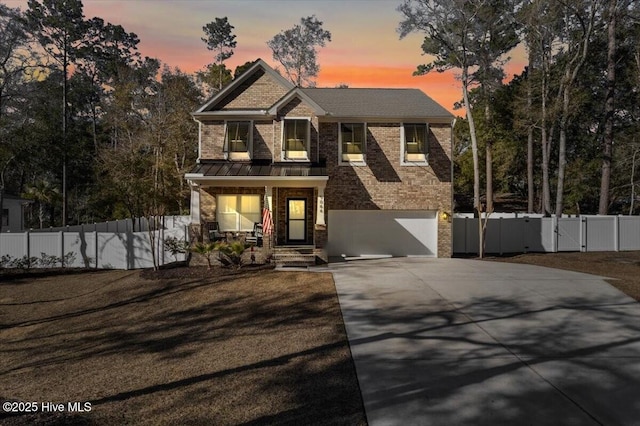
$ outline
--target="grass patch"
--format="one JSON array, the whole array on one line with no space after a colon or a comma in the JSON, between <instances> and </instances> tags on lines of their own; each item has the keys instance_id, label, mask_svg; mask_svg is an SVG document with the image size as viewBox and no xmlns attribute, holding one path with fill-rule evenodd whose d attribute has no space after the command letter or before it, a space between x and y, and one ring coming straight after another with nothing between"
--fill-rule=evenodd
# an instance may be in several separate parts
<instances>
[{"instance_id":1,"label":"grass patch","mask_svg":"<svg viewBox=\"0 0 640 426\"><path fill-rule=\"evenodd\" d=\"M37 413L12 416L0 411L0 423L12 425L33 424L90 424L94 425L149 424L367 424L331 274L266 270L241 271L231 274L184 270L181 276L178 268L164 276L142 271L100 271L82 274L21 278L0 284L0 359L0 400L49 402L91 402L90 413Z\"/></svg>"},{"instance_id":2,"label":"grass patch","mask_svg":"<svg viewBox=\"0 0 640 426\"><path fill-rule=\"evenodd\" d=\"M640 302L640 252L636 251L630 252L572 252L550 253L532 253L498 257L488 257L484 260L529 264L588 273L605 277L610 284Z\"/></svg>"}]
</instances>

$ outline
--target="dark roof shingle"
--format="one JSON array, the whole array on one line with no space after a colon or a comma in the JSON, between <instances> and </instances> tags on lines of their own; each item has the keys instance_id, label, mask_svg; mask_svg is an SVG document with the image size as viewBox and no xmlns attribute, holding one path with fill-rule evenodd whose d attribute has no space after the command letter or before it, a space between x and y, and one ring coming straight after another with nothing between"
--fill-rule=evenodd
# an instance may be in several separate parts
<instances>
[{"instance_id":1,"label":"dark roof shingle","mask_svg":"<svg viewBox=\"0 0 640 426\"><path fill-rule=\"evenodd\" d=\"M341 88L305 88L301 90L328 113L333 116L340 117L406 118L415 118L419 117L430 118L453 118L452 114L420 90L416 89Z\"/></svg>"}]
</instances>

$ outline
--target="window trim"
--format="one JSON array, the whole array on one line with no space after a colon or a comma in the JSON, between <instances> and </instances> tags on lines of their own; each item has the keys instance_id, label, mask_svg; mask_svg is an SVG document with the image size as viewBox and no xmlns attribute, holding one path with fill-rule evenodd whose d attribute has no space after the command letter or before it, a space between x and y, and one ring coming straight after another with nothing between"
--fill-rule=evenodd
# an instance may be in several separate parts
<instances>
[{"instance_id":1,"label":"window trim","mask_svg":"<svg viewBox=\"0 0 640 426\"><path fill-rule=\"evenodd\" d=\"M400 164L404 166L423 166L429 164L429 134L430 130L429 123L425 122L402 122L400 128ZM407 160L406 143L406 139L405 126L410 125L425 125L424 157L424 159L415 161Z\"/></svg>"},{"instance_id":2,"label":"window trim","mask_svg":"<svg viewBox=\"0 0 640 426\"><path fill-rule=\"evenodd\" d=\"M338 122L338 129L337 127L338 135L338 165L347 165L364 166L366 165L367 145L367 131L368 129L367 122ZM362 160L343 160L343 148L342 133L341 128L343 124L346 125L363 125L363 137L362 156Z\"/></svg>"},{"instance_id":3,"label":"window trim","mask_svg":"<svg viewBox=\"0 0 640 426\"><path fill-rule=\"evenodd\" d=\"M309 162L311 157L310 153L311 145L311 117L283 117L281 121L281 157L282 161L293 162ZM285 123L288 121L295 121L295 120L307 122L306 134L305 149L304 151L291 151L294 152L304 152L306 155L298 157L289 157L287 154L285 136Z\"/></svg>"},{"instance_id":4,"label":"window trim","mask_svg":"<svg viewBox=\"0 0 640 426\"><path fill-rule=\"evenodd\" d=\"M242 204L242 197L258 197L258 210L254 213L260 218L257 223L261 223L262 205L261 196L258 194L216 194L216 220L220 227L219 232L248 232L253 231L254 222L252 223L250 228L245 228L247 229L241 227L242 224L241 215L246 212L238 211L238 210ZM221 213L219 208L220 206L220 197L236 197L236 209L235 213L236 217L236 226L234 229L222 228L221 225L221 221L219 216Z\"/></svg>"},{"instance_id":5,"label":"window trim","mask_svg":"<svg viewBox=\"0 0 640 426\"><path fill-rule=\"evenodd\" d=\"M224 140L223 144L224 158L228 160L251 160L253 157L253 142L254 120L225 120L224 131ZM229 125L233 123L248 123L249 125L247 148L246 154L243 155L243 151L232 152L230 149L230 141L227 139L229 126Z\"/></svg>"}]
</instances>

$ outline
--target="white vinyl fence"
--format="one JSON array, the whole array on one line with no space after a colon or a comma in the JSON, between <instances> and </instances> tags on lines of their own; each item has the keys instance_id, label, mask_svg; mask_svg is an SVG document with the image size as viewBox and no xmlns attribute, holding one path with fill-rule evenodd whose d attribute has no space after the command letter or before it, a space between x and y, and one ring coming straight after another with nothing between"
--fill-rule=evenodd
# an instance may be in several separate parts
<instances>
[{"instance_id":1,"label":"white vinyl fence","mask_svg":"<svg viewBox=\"0 0 640 426\"><path fill-rule=\"evenodd\" d=\"M140 232L149 230L149 222L146 217L132 219L130 218L126 219L89 224L85 224L62 227L54 227L38 229L32 229L33 232L56 232L60 231L69 232ZM159 217L158 226L168 229L187 226L190 222L190 216L186 215L180 216L169 216Z\"/></svg>"},{"instance_id":2,"label":"white vinyl fence","mask_svg":"<svg viewBox=\"0 0 640 426\"><path fill-rule=\"evenodd\" d=\"M164 241L170 237L187 240L189 216L177 216L165 218L164 227L152 232L154 240L152 245L147 223L147 231L133 232L130 219L127 225L124 220L119 227L119 231L101 231L110 227L106 224L83 225L86 228L69 227L70 231L40 230L18 233L0 233L0 257L8 255L11 259L30 258L34 257L40 259L48 256L54 256L60 259L65 257L68 253L72 253L65 267L80 267L114 269L133 269L153 267L152 251L154 249L158 265L162 265L176 261L185 260L186 254L178 254L177 260L170 252L164 250Z\"/></svg>"},{"instance_id":3,"label":"white vinyl fence","mask_svg":"<svg viewBox=\"0 0 640 426\"><path fill-rule=\"evenodd\" d=\"M488 220L485 241L485 252L495 254L529 252L594 251L619 251L640 250L640 216L607 216L547 217L519 217L500 214L495 217L491 215ZM478 218L458 215L453 220L453 252L459 254L478 254Z\"/></svg>"}]
</instances>

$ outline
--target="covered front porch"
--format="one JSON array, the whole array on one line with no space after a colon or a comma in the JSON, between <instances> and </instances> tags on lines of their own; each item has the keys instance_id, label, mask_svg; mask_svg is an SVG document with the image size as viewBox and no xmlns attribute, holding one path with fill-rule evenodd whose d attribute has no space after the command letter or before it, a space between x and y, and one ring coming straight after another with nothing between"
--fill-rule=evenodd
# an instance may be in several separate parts
<instances>
[{"instance_id":1,"label":"covered front porch","mask_svg":"<svg viewBox=\"0 0 640 426\"><path fill-rule=\"evenodd\" d=\"M326 260L325 248L327 237L324 202L324 192L328 178L323 168L309 165L276 165L260 166L244 164L232 172L227 163L202 165L186 176L191 186L191 223L194 236L201 241L209 239L212 230L228 240L254 241L256 224L261 225L261 243L256 248L262 256L272 256L281 248L302 248L310 250L322 260Z\"/></svg>"}]
</instances>

